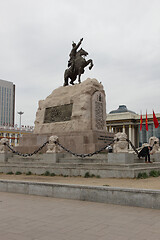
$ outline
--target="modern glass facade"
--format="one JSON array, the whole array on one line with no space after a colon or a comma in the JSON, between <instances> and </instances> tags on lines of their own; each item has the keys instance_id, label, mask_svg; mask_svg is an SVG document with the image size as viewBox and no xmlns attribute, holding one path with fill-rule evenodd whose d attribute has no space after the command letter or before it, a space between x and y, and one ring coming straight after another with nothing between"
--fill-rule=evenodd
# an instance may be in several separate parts
<instances>
[{"instance_id":1,"label":"modern glass facade","mask_svg":"<svg viewBox=\"0 0 160 240\"><path fill-rule=\"evenodd\" d=\"M140 132L140 126L139 129L139 146L142 146L142 144L148 142L149 138L153 136L157 137L157 139L158 137L160 142L160 124L158 128L155 128L153 123L149 123L148 126L148 131L146 131L146 129L145 125L142 125L142 129Z\"/></svg>"},{"instance_id":2,"label":"modern glass facade","mask_svg":"<svg viewBox=\"0 0 160 240\"><path fill-rule=\"evenodd\" d=\"M0 81L0 126L13 126L14 124L15 106L15 86L12 82L1 80Z\"/></svg>"}]
</instances>

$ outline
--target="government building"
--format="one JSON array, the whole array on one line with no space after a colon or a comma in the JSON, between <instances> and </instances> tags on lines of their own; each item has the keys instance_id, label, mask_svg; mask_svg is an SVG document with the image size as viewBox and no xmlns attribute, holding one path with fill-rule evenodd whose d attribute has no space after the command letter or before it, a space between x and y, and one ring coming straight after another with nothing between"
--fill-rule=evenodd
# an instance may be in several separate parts
<instances>
[{"instance_id":1,"label":"government building","mask_svg":"<svg viewBox=\"0 0 160 240\"><path fill-rule=\"evenodd\" d=\"M140 115L132 111L127 109L128 108L124 105L120 105L118 109L112 111L107 115L106 124L108 133L109 132L117 133L118 132L125 132L127 135L128 139L132 142L135 147L141 147L143 143L147 143L150 137L154 136L160 139L160 126L157 128L154 127L153 116L153 114L149 114L147 115L148 121L148 131L146 131L146 125L145 127L146 118L146 114L142 115L143 124L142 125L142 129L140 132ZM156 113L156 116L159 123L160 123L160 113Z\"/></svg>"}]
</instances>

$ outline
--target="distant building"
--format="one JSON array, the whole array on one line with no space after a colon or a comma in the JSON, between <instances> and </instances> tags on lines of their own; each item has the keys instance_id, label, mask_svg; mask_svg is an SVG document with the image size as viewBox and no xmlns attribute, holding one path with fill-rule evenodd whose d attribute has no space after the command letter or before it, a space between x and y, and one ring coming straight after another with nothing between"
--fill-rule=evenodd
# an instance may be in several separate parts
<instances>
[{"instance_id":1,"label":"distant building","mask_svg":"<svg viewBox=\"0 0 160 240\"><path fill-rule=\"evenodd\" d=\"M148 131L146 131L145 122L146 118L146 114L142 115L143 123L142 127L142 131L140 131L140 115L132 111L127 109L128 108L124 105L120 105L118 109L116 110L111 111L107 116L106 123L108 133L109 132L117 133L118 132L124 132L126 133L129 140L137 147L141 146L144 143L148 142L148 141L151 136L155 136L160 139L160 126L157 128L154 127L153 119L153 115L152 114L148 114ZM160 113L156 113L156 116L158 120L158 121L160 125Z\"/></svg>"},{"instance_id":2,"label":"distant building","mask_svg":"<svg viewBox=\"0 0 160 240\"><path fill-rule=\"evenodd\" d=\"M9 145L13 147L19 145L19 138L23 136L24 135L28 134L32 134L34 128L29 126L21 127L21 129L16 127L12 127L0 126L0 141L3 138L8 138L9 142Z\"/></svg>"},{"instance_id":3,"label":"distant building","mask_svg":"<svg viewBox=\"0 0 160 240\"><path fill-rule=\"evenodd\" d=\"M14 126L15 108L15 86L12 82L1 80L0 81L0 126Z\"/></svg>"}]
</instances>

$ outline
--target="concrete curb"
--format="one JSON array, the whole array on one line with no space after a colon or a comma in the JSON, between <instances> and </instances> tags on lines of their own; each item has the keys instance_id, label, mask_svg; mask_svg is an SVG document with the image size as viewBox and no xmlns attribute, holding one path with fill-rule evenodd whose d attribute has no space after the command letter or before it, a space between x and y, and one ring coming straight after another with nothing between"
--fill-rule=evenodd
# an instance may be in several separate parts
<instances>
[{"instance_id":1,"label":"concrete curb","mask_svg":"<svg viewBox=\"0 0 160 240\"><path fill-rule=\"evenodd\" d=\"M62 198L86 201L99 202L105 203L122 205L140 207L158 209L160 209L160 190L137 189L112 187L102 186L104 187L96 186L77 185L71 184L61 184L38 182L23 181L13 180L0 180L0 192L6 192L19 193L33 195L45 196L57 198Z\"/></svg>"}]
</instances>

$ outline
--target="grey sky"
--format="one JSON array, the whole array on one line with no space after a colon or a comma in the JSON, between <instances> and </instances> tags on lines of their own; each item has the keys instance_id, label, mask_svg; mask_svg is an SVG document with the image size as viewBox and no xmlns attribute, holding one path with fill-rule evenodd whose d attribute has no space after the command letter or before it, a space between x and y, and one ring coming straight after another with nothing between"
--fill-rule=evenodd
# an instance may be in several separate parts
<instances>
[{"instance_id":1,"label":"grey sky","mask_svg":"<svg viewBox=\"0 0 160 240\"><path fill-rule=\"evenodd\" d=\"M89 54L88 58L92 58L95 65L91 72L87 69L82 77L82 81L89 77L98 79L104 86L107 98L107 113L113 109L117 109L120 104L126 104L129 109L139 113L141 110L144 115L147 108L148 113L152 113L152 108L155 112L160 112L160 13L160 0L83 0L79 1L75 0L2 0L0 3L0 79L11 81L15 83L16 87L16 112L21 110L25 112L22 118L22 124L27 125L33 125L35 118L39 100L44 99L56 88L63 85L63 75L66 68L72 41L78 42L80 38L84 38L82 46ZM16 122L19 123L19 117L16 113Z\"/></svg>"}]
</instances>

